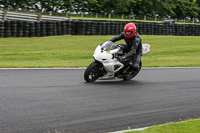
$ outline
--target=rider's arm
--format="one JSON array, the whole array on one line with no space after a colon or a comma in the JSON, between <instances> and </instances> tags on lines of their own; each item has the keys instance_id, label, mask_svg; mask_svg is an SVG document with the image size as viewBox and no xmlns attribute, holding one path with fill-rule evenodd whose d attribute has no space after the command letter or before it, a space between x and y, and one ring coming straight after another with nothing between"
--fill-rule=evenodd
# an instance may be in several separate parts
<instances>
[{"instance_id":1,"label":"rider's arm","mask_svg":"<svg viewBox=\"0 0 200 133\"><path fill-rule=\"evenodd\" d=\"M130 51L123 57L128 58L129 58L136 54L136 50L134 46L132 46Z\"/></svg>"},{"instance_id":2,"label":"rider's arm","mask_svg":"<svg viewBox=\"0 0 200 133\"><path fill-rule=\"evenodd\" d=\"M122 32L121 34L115 37L114 37L108 41L112 41L113 43L122 39L124 39L124 34Z\"/></svg>"},{"instance_id":3,"label":"rider's arm","mask_svg":"<svg viewBox=\"0 0 200 133\"><path fill-rule=\"evenodd\" d=\"M129 58L133 56L137 53L138 54L142 54L142 44L140 36L138 36L140 35L136 36L136 41L135 39L134 43L131 48L129 52L125 55L125 58Z\"/></svg>"}]
</instances>

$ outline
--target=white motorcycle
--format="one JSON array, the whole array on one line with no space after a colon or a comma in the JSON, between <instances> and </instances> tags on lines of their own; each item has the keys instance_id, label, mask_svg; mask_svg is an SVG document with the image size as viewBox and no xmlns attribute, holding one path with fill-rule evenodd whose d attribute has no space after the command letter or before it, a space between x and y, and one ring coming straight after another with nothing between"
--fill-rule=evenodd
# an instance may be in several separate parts
<instances>
[{"instance_id":1,"label":"white motorcycle","mask_svg":"<svg viewBox=\"0 0 200 133\"><path fill-rule=\"evenodd\" d=\"M116 79L115 78L126 80L130 80L136 76L139 72L141 69L142 65L142 61L140 61L139 68L138 70L133 70L131 66L132 60L130 59L126 64L122 64L122 63L118 61L118 57L123 55L125 54L121 45L114 44L113 42L109 41L106 42L96 47L93 57L95 61L90 64L87 68L84 74L84 79L88 82L95 82L97 79L102 80ZM143 50L143 55L149 52L150 50L150 45L148 44L142 44Z\"/></svg>"}]
</instances>

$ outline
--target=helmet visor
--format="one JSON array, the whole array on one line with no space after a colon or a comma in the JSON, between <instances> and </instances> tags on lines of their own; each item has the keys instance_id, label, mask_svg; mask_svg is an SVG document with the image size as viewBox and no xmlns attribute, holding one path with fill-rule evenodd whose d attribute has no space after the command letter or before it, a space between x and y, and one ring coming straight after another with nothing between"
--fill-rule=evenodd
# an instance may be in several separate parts
<instances>
[{"instance_id":1,"label":"helmet visor","mask_svg":"<svg viewBox=\"0 0 200 133\"><path fill-rule=\"evenodd\" d=\"M124 34L128 36L133 34L135 30L131 31L124 31Z\"/></svg>"}]
</instances>

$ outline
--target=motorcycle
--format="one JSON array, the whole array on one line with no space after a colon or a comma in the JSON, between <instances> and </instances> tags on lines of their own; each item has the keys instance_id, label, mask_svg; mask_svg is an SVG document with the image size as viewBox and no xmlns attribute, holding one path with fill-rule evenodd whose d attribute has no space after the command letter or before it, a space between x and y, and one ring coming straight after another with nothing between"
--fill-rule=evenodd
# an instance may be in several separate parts
<instances>
[{"instance_id":1,"label":"motorcycle","mask_svg":"<svg viewBox=\"0 0 200 133\"><path fill-rule=\"evenodd\" d=\"M93 57L94 58L94 62L93 62L89 65L85 71L84 76L85 81L88 82L94 82L97 80L105 80L116 79L130 80L136 76L140 71L142 66L142 61L140 61L138 70L133 70L131 66L132 66L132 61L131 59L129 60L124 64L122 63L118 60L119 56L125 55L126 54L124 50L122 45L114 44L113 42L109 41L106 42L96 47ZM143 49L142 52L142 56L150 51L150 45L148 44L142 44Z\"/></svg>"}]
</instances>

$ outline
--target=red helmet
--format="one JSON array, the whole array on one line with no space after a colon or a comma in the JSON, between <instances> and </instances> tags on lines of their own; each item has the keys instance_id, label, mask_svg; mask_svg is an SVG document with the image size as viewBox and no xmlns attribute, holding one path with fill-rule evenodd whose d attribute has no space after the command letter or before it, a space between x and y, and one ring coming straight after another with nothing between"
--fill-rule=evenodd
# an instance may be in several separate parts
<instances>
[{"instance_id":1,"label":"red helmet","mask_svg":"<svg viewBox=\"0 0 200 133\"><path fill-rule=\"evenodd\" d=\"M124 35L126 39L130 39L131 38L136 34L136 27L133 23L129 23L125 25L124 30Z\"/></svg>"}]
</instances>

